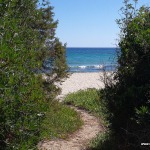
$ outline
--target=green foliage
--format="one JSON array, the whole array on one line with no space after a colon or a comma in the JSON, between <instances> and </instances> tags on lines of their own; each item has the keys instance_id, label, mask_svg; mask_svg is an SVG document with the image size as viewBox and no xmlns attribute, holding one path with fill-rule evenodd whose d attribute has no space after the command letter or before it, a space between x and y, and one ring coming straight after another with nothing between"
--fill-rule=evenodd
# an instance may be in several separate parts
<instances>
[{"instance_id":1,"label":"green foliage","mask_svg":"<svg viewBox=\"0 0 150 150\"><path fill-rule=\"evenodd\" d=\"M116 144L115 146L116 142L115 140L117 140L112 136L110 131L109 131L102 133L98 134L96 138L92 140L88 149L86 150L116 150Z\"/></svg>"},{"instance_id":2,"label":"green foliage","mask_svg":"<svg viewBox=\"0 0 150 150\"><path fill-rule=\"evenodd\" d=\"M62 46L62 44L59 40L59 39L56 38L54 42L55 43L54 48L54 52L53 50L54 56L54 60L55 60L53 64L54 68L55 68L54 71L57 72L58 78L62 78L66 76L66 72L68 69L66 62L66 55L65 51L66 45Z\"/></svg>"},{"instance_id":3,"label":"green foliage","mask_svg":"<svg viewBox=\"0 0 150 150\"><path fill-rule=\"evenodd\" d=\"M53 84L54 80L51 82L43 81L41 75L35 75L34 70L38 70L42 68L42 65L46 58L50 58L52 65L54 64L57 57L57 62L61 61L61 54L62 54L63 59L65 50L64 49L58 57L57 53L52 56L53 47L55 46L55 33L54 31L57 26L57 22L54 22L53 19L52 7L46 5L44 8L37 8L37 0L24 0L26 1L18 0L2 0L0 3L0 149L15 149L24 150L33 148L37 143L40 134L41 128L41 123L45 114L48 109L48 103L54 96L56 92L56 88ZM58 71L53 69L54 71L48 76L51 76L55 71L56 75ZM65 59L63 60L63 63L66 67ZM60 42L59 48L63 47ZM65 71L65 66L61 72ZM45 94L50 93L48 96ZM55 66L57 67L57 63Z\"/></svg>"},{"instance_id":4,"label":"green foliage","mask_svg":"<svg viewBox=\"0 0 150 150\"><path fill-rule=\"evenodd\" d=\"M120 39L119 46L121 50L118 56L118 65L119 63L118 69L114 78L115 82L116 83L106 84L106 88L103 91L103 99L107 105L109 113L109 118L111 125L110 127L118 139L118 149L142 149L141 144L143 141L148 142L150 138L150 103L149 104L150 96L149 92L150 90L150 9L147 7L142 7L138 10L135 9L132 4L129 4L127 0L125 0L125 8L122 8L122 11L125 17L117 21L121 30L121 34ZM148 148L147 146L143 148Z\"/></svg>"},{"instance_id":5,"label":"green foliage","mask_svg":"<svg viewBox=\"0 0 150 150\"><path fill-rule=\"evenodd\" d=\"M90 88L85 90L80 90L74 93L68 94L65 98L64 103L69 105L70 104L74 106L78 107L82 109L84 109L92 113L98 117L100 117L102 122L104 122L102 123L106 125L104 126L108 126L109 124L110 123L106 120L108 112L107 111L106 106L105 108L105 103L101 100L102 92L94 88Z\"/></svg>"},{"instance_id":6,"label":"green foliage","mask_svg":"<svg viewBox=\"0 0 150 150\"><path fill-rule=\"evenodd\" d=\"M91 112L96 113L98 114L100 111L101 106L100 105L99 96L99 92L95 89L87 89L85 90L80 90L74 93L69 94L65 97L65 101L63 101L67 104L71 104L75 106L80 108L85 109Z\"/></svg>"},{"instance_id":7,"label":"green foliage","mask_svg":"<svg viewBox=\"0 0 150 150\"><path fill-rule=\"evenodd\" d=\"M68 134L73 132L77 130L82 124L82 120L81 122L80 117L77 113L77 112L70 108L57 102L53 102L50 104L50 108L46 116L46 117L43 122L41 127L42 129L41 134L41 138L44 139L62 138L66 138Z\"/></svg>"}]
</instances>

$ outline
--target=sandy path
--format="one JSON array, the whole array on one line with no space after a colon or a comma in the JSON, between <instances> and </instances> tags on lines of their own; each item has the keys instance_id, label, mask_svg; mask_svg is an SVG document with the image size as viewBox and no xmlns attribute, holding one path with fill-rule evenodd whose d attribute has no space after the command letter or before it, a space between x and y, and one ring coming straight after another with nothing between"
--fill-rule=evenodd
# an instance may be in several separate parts
<instances>
[{"instance_id":1,"label":"sandy path","mask_svg":"<svg viewBox=\"0 0 150 150\"><path fill-rule=\"evenodd\" d=\"M97 118L91 115L85 111L74 108L80 115L82 120L83 120L84 124L80 129L73 134L69 136L70 137L66 140L65 140L57 139L59 140L46 141L40 142L38 146L39 150L82 150L86 149L86 147L89 141L95 137L96 137L97 134L103 131L104 131L104 129L101 125L101 124Z\"/></svg>"},{"instance_id":2,"label":"sandy path","mask_svg":"<svg viewBox=\"0 0 150 150\"><path fill-rule=\"evenodd\" d=\"M38 149L41 150L85 150L90 141L99 133L104 131L104 127L96 117L83 110L73 107L80 115L80 116L83 121L83 126L77 131L68 137L68 139L64 140L60 139L48 141L41 141L38 145ZM104 87L103 83L100 80L100 75L102 74L96 73L74 73L61 84L57 84L62 88L62 94L58 97L62 99L66 94L80 90L80 89L95 88L99 89Z\"/></svg>"}]
</instances>

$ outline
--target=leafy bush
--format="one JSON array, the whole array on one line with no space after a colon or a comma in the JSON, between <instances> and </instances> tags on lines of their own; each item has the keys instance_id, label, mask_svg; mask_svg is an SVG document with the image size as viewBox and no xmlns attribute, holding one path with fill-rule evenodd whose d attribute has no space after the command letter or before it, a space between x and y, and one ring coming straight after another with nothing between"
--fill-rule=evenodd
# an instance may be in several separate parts
<instances>
[{"instance_id":1,"label":"leafy bush","mask_svg":"<svg viewBox=\"0 0 150 150\"><path fill-rule=\"evenodd\" d=\"M145 143L149 141L150 137L150 102L149 104L150 96L150 8L142 6L138 11L133 5L128 3L128 0L124 0L125 8L122 8L122 12L126 16L118 21L121 31L119 46L121 50L118 56L118 65L119 63L118 69L114 77L115 82L109 82L103 92L103 99L106 103L109 111L109 118L111 125L110 127L114 133L118 140L117 149L136 149L149 148L147 147L142 147L141 143L145 142Z\"/></svg>"},{"instance_id":2,"label":"leafy bush","mask_svg":"<svg viewBox=\"0 0 150 150\"><path fill-rule=\"evenodd\" d=\"M2 0L0 4L0 149L17 149L22 150L34 148L39 138L41 122L48 108L48 103L54 96L56 92L56 88L53 84L54 80L50 82L43 81L41 75L37 74L35 76L35 70L38 70L42 68L42 65L45 59L50 58L52 64L53 66L57 57L57 62L61 63L60 55L61 55L64 59L64 55L65 49L59 41L55 42L55 33L54 31L57 26L57 22L54 22L53 19L52 7L45 5L45 8L37 8L37 0L24 0L26 1L14 0L10 1L8 0L4 1ZM59 55L55 54L52 55L53 51L55 51L54 47L57 43L63 49L59 50L62 51ZM65 58L62 63L64 64L62 74L66 67ZM56 71L53 69L52 73L48 75L52 76L53 72L57 74L57 69Z\"/></svg>"}]
</instances>

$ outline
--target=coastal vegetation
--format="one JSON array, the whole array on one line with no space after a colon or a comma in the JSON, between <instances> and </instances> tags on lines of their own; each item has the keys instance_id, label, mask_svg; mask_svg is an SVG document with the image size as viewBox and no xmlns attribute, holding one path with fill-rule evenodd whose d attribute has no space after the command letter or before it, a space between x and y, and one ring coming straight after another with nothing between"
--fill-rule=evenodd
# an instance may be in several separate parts
<instances>
[{"instance_id":1,"label":"coastal vegetation","mask_svg":"<svg viewBox=\"0 0 150 150\"><path fill-rule=\"evenodd\" d=\"M55 30L56 30L58 21L53 21L53 15L52 8L47 1L38 2L37 0L27 0L23 1L17 0L2 0L0 3L0 149L7 150L11 149L20 150L35 149L38 142L43 138L52 138L57 137L60 132L62 133L58 136L65 137L70 132L74 131L79 126L82 124L76 112L68 107L52 102L60 90L53 84L66 75L67 66L65 56L65 45L63 45L55 35ZM47 61L50 69L48 73L44 71L47 66ZM46 74L47 80L43 79L42 73ZM55 118L59 119L57 122Z\"/></svg>"},{"instance_id":2,"label":"coastal vegetation","mask_svg":"<svg viewBox=\"0 0 150 150\"><path fill-rule=\"evenodd\" d=\"M76 92L68 94L65 98L64 103L68 105L72 105L82 109L84 109L90 112L91 113L92 113L98 117L102 117L103 115L103 121L105 117L104 118L105 114L102 112L104 112L104 108L102 103L99 98L101 95L101 93L97 90L94 88L90 88L85 90L80 90Z\"/></svg>"},{"instance_id":3,"label":"coastal vegetation","mask_svg":"<svg viewBox=\"0 0 150 150\"><path fill-rule=\"evenodd\" d=\"M118 67L112 80L110 79L105 81L105 88L102 92L102 99L108 111L108 115L107 119L110 123L109 130L110 128L112 136L108 141L109 144L111 139L116 139L113 141L116 149L122 150L129 149L127 150L140 149L149 149L149 146L142 146L141 142L142 143L149 143L150 135L150 102L149 104L150 96L150 8L145 6L138 9L131 4L130 4L128 0L124 1L125 6L121 10L124 16L124 17L118 20L117 21L121 31L119 43L120 51L118 54ZM134 0L136 7L137 0Z\"/></svg>"},{"instance_id":4,"label":"coastal vegetation","mask_svg":"<svg viewBox=\"0 0 150 150\"><path fill-rule=\"evenodd\" d=\"M65 105L63 105L55 101L54 101L50 104L50 108L46 114L46 118L43 121L41 127L41 133L40 137L42 140L45 139L53 139L58 138L65 139L69 136L68 135L72 133L81 127L82 123L83 124L78 113L72 109Z\"/></svg>"},{"instance_id":5,"label":"coastal vegetation","mask_svg":"<svg viewBox=\"0 0 150 150\"><path fill-rule=\"evenodd\" d=\"M150 135L150 8L145 6L138 9L136 8L137 0L134 0L135 5L130 4L128 0L124 0L125 7L121 8L121 12L124 17L116 21L120 28L120 37L118 45L120 49L117 56L118 68L110 78L104 73L104 80L105 88L100 90L92 88L78 91L74 93L68 94L65 98L63 103L58 103L56 97L61 91L54 83L67 76L67 68L65 51L66 45L62 44L55 34L57 27L58 21L54 21L54 16L53 9L50 5L47 0L40 2L37 0L2 0L0 3L0 149L5 150L21 150L36 149L37 145L40 140L60 138L65 139L71 133L80 128L83 124L78 113L67 105L73 105L79 108L84 109L98 118L104 126L105 132L100 134L94 139L91 142L88 149L93 150L118 150L149 149L149 146L142 146L141 143L149 143Z\"/></svg>"},{"instance_id":6,"label":"coastal vegetation","mask_svg":"<svg viewBox=\"0 0 150 150\"><path fill-rule=\"evenodd\" d=\"M97 135L89 144L87 149L90 150L96 150L111 149L114 143L105 143L105 141L109 140L110 136L109 137L110 132L108 130L109 123L107 119L108 115L106 106L105 105L100 97L102 96L102 91L100 91L94 88L88 88L90 89L82 90L72 93L68 94L65 98L64 103L68 105L72 105L84 110L85 110L97 117L103 126L104 132Z\"/></svg>"}]
</instances>

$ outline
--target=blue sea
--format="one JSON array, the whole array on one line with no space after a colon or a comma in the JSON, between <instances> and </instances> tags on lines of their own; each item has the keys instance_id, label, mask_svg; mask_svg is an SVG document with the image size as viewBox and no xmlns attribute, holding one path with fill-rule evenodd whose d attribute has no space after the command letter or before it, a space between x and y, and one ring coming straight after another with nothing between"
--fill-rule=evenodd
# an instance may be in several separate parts
<instances>
[{"instance_id":1,"label":"blue sea","mask_svg":"<svg viewBox=\"0 0 150 150\"><path fill-rule=\"evenodd\" d=\"M66 52L67 63L69 67L69 71L72 72L96 72L101 71L105 69L107 71L114 71L117 65L116 57L117 55L116 48L68 48L67 47Z\"/></svg>"}]
</instances>

